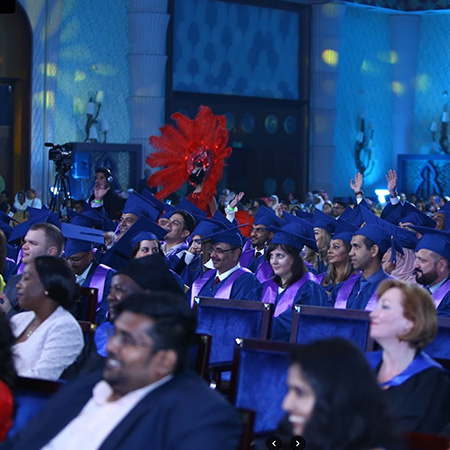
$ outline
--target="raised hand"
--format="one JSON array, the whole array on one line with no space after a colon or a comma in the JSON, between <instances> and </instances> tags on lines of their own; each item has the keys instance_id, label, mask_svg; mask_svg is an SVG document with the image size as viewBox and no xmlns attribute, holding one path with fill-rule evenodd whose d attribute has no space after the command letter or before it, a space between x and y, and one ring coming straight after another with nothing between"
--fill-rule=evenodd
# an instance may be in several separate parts
<instances>
[{"instance_id":1,"label":"raised hand","mask_svg":"<svg viewBox=\"0 0 450 450\"><path fill-rule=\"evenodd\" d=\"M362 192L363 182L363 174L359 172L358 172L353 179L350 180L350 186L356 196L356 194Z\"/></svg>"},{"instance_id":2,"label":"raised hand","mask_svg":"<svg viewBox=\"0 0 450 450\"><path fill-rule=\"evenodd\" d=\"M396 171L392 169L390 169L386 175L385 177L387 182L387 188L392 196L396 196L397 194L396 187L397 189L397 182L398 180Z\"/></svg>"}]
</instances>

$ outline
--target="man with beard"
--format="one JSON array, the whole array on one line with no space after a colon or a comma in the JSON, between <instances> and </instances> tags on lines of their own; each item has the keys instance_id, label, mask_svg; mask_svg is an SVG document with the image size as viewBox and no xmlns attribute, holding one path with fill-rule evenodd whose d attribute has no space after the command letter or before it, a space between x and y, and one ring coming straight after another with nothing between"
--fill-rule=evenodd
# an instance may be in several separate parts
<instances>
[{"instance_id":1,"label":"man with beard","mask_svg":"<svg viewBox=\"0 0 450 450\"><path fill-rule=\"evenodd\" d=\"M109 338L107 345L107 356L104 371L80 378L59 391L39 414L28 425L5 444L6 448L30 450L43 448L94 449L211 450L229 450L237 448L241 431L240 421L232 406L221 396L215 392L197 375L187 371L190 345L195 336L196 324L195 316L182 296L160 291L149 294L141 293L132 295L118 305L113 334Z\"/></svg>"},{"instance_id":2,"label":"man with beard","mask_svg":"<svg viewBox=\"0 0 450 450\"><path fill-rule=\"evenodd\" d=\"M443 316L450 317L450 233L435 229L431 229L423 227L412 227L424 236L419 241L416 248L416 258L414 268L417 282L425 287L431 294L434 300L436 311L438 316Z\"/></svg>"}]
</instances>

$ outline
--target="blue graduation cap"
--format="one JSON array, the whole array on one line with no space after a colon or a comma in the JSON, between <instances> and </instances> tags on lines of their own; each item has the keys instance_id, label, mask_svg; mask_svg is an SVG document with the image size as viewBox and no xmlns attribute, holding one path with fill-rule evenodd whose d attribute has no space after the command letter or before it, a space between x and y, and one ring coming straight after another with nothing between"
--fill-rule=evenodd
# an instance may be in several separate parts
<instances>
[{"instance_id":1,"label":"blue graduation cap","mask_svg":"<svg viewBox=\"0 0 450 450\"><path fill-rule=\"evenodd\" d=\"M357 230L353 235L361 235L366 237L376 244L377 244L380 249L380 253L385 253L388 248L391 247L391 236L383 228L378 225L369 224Z\"/></svg>"},{"instance_id":2,"label":"blue graduation cap","mask_svg":"<svg viewBox=\"0 0 450 450\"><path fill-rule=\"evenodd\" d=\"M217 211L214 214L211 219L217 223L219 223L225 227L226 228L232 228L236 226L236 225L229 221L221 212Z\"/></svg>"},{"instance_id":3,"label":"blue graduation cap","mask_svg":"<svg viewBox=\"0 0 450 450\"><path fill-rule=\"evenodd\" d=\"M196 227L193 231L190 236L191 237L198 235L204 237L202 236L207 236L219 231L220 231L224 228L223 227L220 222L213 220L208 219L204 219L198 223Z\"/></svg>"},{"instance_id":4,"label":"blue graduation cap","mask_svg":"<svg viewBox=\"0 0 450 450\"><path fill-rule=\"evenodd\" d=\"M68 257L80 252L87 252L93 249L94 244L104 244L104 240L103 231L82 226L65 223L61 223L61 230L63 234L67 239L65 246L65 256Z\"/></svg>"},{"instance_id":5,"label":"blue graduation cap","mask_svg":"<svg viewBox=\"0 0 450 450\"><path fill-rule=\"evenodd\" d=\"M143 215L129 228L127 232L122 235L122 236L114 246L115 251L123 255L128 259L135 244L143 240L163 240L168 231L160 227Z\"/></svg>"},{"instance_id":6,"label":"blue graduation cap","mask_svg":"<svg viewBox=\"0 0 450 450\"><path fill-rule=\"evenodd\" d=\"M159 211L160 214L164 212L166 208L166 204L165 204L156 198L150 190L146 186L142 192L141 191L141 196L151 203L152 206Z\"/></svg>"},{"instance_id":7,"label":"blue graduation cap","mask_svg":"<svg viewBox=\"0 0 450 450\"><path fill-rule=\"evenodd\" d=\"M178 204L176 208L176 209L180 210L184 210L190 213L196 217L206 217L207 213L199 208L194 204L185 198L183 198Z\"/></svg>"},{"instance_id":8,"label":"blue graduation cap","mask_svg":"<svg viewBox=\"0 0 450 450\"><path fill-rule=\"evenodd\" d=\"M228 244L232 246L241 247L243 246L243 241L242 236L239 230L240 226L241 227L245 225L240 225L238 226L234 226L230 228L226 228L222 227L222 229L213 233L203 237L201 241L210 240L212 244L220 243L224 243Z\"/></svg>"},{"instance_id":9,"label":"blue graduation cap","mask_svg":"<svg viewBox=\"0 0 450 450\"><path fill-rule=\"evenodd\" d=\"M68 211L68 215L71 219L70 223L75 225L87 227L94 227L100 229L104 229L104 221L102 217L97 213L89 210L82 213L78 213L74 211Z\"/></svg>"},{"instance_id":10,"label":"blue graduation cap","mask_svg":"<svg viewBox=\"0 0 450 450\"><path fill-rule=\"evenodd\" d=\"M348 204L346 208L344 211L339 217L353 223L353 219L355 214L354 209L349 205Z\"/></svg>"},{"instance_id":11,"label":"blue graduation cap","mask_svg":"<svg viewBox=\"0 0 450 450\"><path fill-rule=\"evenodd\" d=\"M171 205L167 203L165 205L165 212L159 217L162 218L170 219L170 218L176 210L176 208Z\"/></svg>"},{"instance_id":12,"label":"blue graduation cap","mask_svg":"<svg viewBox=\"0 0 450 450\"><path fill-rule=\"evenodd\" d=\"M359 228L342 218L342 214L336 221L336 225L334 234L332 239L339 239L344 241L350 244L353 235Z\"/></svg>"},{"instance_id":13,"label":"blue graduation cap","mask_svg":"<svg viewBox=\"0 0 450 450\"><path fill-rule=\"evenodd\" d=\"M295 210L295 215L300 218L306 220L310 222L312 222L313 218L313 214L312 213L300 210Z\"/></svg>"},{"instance_id":14,"label":"blue graduation cap","mask_svg":"<svg viewBox=\"0 0 450 450\"><path fill-rule=\"evenodd\" d=\"M21 223L14 227L12 232L7 242L12 242L26 235L32 225L40 223L51 223L59 228L60 228L60 224L59 219L57 214L47 209L41 209L41 214L36 214L31 217L26 221Z\"/></svg>"},{"instance_id":15,"label":"blue graduation cap","mask_svg":"<svg viewBox=\"0 0 450 450\"><path fill-rule=\"evenodd\" d=\"M450 261L450 232L419 226L412 226L412 228L422 234L423 234L422 238L419 241L415 249L417 251L421 249L425 249L430 250L445 258Z\"/></svg>"},{"instance_id":16,"label":"blue graduation cap","mask_svg":"<svg viewBox=\"0 0 450 450\"><path fill-rule=\"evenodd\" d=\"M316 208L313 215L313 219L312 223L313 227L318 228L325 229L328 233L332 234L335 232L336 224L336 219L324 213Z\"/></svg>"},{"instance_id":17,"label":"blue graduation cap","mask_svg":"<svg viewBox=\"0 0 450 450\"><path fill-rule=\"evenodd\" d=\"M413 205L405 201L401 208L400 218L399 222L407 223L411 223L418 226L422 226L426 227L435 228L436 226L436 221L420 210Z\"/></svg>"},{"instance_id":18,"label":"blue graduation cap","mask_svg":"<svg viewBox=\"0 0 450 450\"><path fill-rule=\"evenodd\" d=\"M317 247L315 239L311 239L308 234L304 226L299 222L293 222L285 224L282 228L274 228L270 231L274 231L274 235L270 243L271 244L283 244L292 246L300 251L306 246L312 249L317 252Z\"/></svg>"},{"instance_id":19,"label":"blue graduation cap","mask_svg":"<svg viewBox=\"0 0 450 450\"><path fill-rule=\"evenodd\" d=\"M272 209L268 208L263 205L261 205L255 215L254 225L263 225L266 227L281 227L283 224L283 220L278 217L273 211Z\"/></svg>"},{"instance_id":20,"label":"blue graduation cap","mask_svg":"<svg viewBox=\"0 0 450 450\"><path fill-rule=\"evenodd\" d=\"M133 214L138 217L145 216L154 221L156 221L159 215L158 210L153 207L147 200L135 192L132 192L129 196L124 206L123 211L124 214Z\"/></svg>"},{"instance_id":21,"label":"blue graduation cap","mask_svg":"<svg viewBox=\"0 0 450 450\"><path fill-rule=\"evenodd\" d=\"M290 213L284 212L285 224L294 223L299 224L302 228L303 230L302 235L315 242L314 228L311 222L308 221L300 218ZM316 244L315 246L310 248L316 248ZM275 230L270 230L273 231L277 231Z\"/></svg>"}]
</instances>

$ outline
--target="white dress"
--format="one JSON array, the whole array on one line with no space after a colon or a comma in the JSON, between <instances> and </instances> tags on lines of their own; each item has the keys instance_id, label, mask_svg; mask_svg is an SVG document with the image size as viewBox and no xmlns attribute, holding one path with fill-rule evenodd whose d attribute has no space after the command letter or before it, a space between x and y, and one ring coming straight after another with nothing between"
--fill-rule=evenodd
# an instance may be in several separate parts
<instances>
[{"instance_id":1,"label":"white dress","mask_svg":"<svg viewBox=\"0 0 450 450\"><path fill-rule=\"evenodd\" d=\"M13 346L13 351L16 370L19 376L52 380L57 380L67 366L73 363L81 351L84 345L82 330L74 317L60 305L26 340ZM27 311L15 315L11 318L10 323L14 336L19 337L35 317L35 312Z\"/></svg>"}]
</instances>

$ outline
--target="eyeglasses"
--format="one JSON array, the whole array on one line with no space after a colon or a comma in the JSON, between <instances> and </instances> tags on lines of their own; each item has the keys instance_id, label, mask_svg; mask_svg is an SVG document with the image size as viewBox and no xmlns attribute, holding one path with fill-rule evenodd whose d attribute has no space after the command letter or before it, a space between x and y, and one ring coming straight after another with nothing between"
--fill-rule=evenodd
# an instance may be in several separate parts
<instances>
[{"instance_id":1,"label":"eyeglasses","mask_svg":"<svg viewBox=\"0 0 450 450\"><path fill-rule=\"evenodd\" d=\"M224 249L212 247L209 251L208 253L210 254L215 253L218 255L221 255L227 252L231 251L236 250L236 247L233 247L229 249Z\"/></svg>"},{"instance_id":2,"label":"eyeglasses","mask_svg":"<svg viewBox=\"0 0 450 450\"><path fill-rule=\"evenodd\" d=\"M79 257L75 257L71 256L72 257L67 257L66 260L70 263L75 263L79 262L89 254L89 251L88 253L84 253L83 255Z\"/></svg>"},{"instance_id":3,"label":"eyeglasses","mask_svg":"<svg viewBox=\"0 0 450 450\"><path fill-rule=\"evenodd\" d=\"M113 339L119 344L128 347L150 347L153 345L149 342L141 342L136 339L133 335L123 332L117 330L113 328L108 329L106 333L109 340Z\"/></svg>"}]
</instances>

